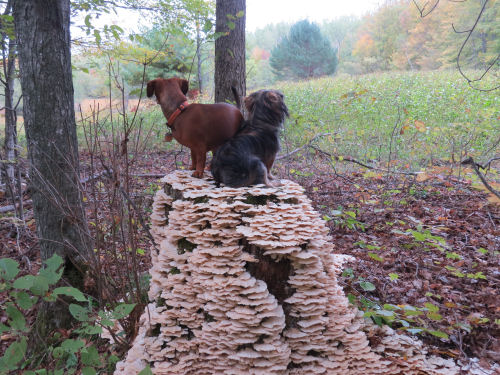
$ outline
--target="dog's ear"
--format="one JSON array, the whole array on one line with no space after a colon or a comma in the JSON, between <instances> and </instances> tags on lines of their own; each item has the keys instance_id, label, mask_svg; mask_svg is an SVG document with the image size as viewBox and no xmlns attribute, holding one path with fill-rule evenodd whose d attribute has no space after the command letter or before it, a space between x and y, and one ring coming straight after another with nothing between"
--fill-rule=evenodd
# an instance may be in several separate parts
<instances>
[{"instance_id":1,"label":"dog's ear","mask_svg":"<svg viewBox=\"0 0 500 375\"><path fill-rule=\"evenodd\" d=\"M155 92L155 87L157 80L158 79L156 79L149 81L147 84L147 96L148 98L152 97Z\"/></svg>"},{"instance_id":2,"label":"dog's ear","mask_svg":"<svg viewBox=\"0 0 500 375\"><path fill-rule=\"evenodd\" d=\"M271 101L274 102L278 102L281 98L277 92L273 91L269 91L267 94L267 98Z\"/></svg>"},{"instance_id":3,"label":"dog's ear","mask_svg":"<svg viewBox=\"0 0 500 375\"><path fill-rule=\"evenodd\" d=\"M189 82L187 80L183 79L179 79L179 85L184 95L186 95L189 89Z\"/></svg>"},{"instance_id":4,"label":"dog's ear","mask_svg":"<svg viewBox=\"0 0 500 375\"><path fill-rule=\"evenodd\" d=\"M281 110L286 117L289 117L289 114L288 109L284 101L284 95L279 91L273 90L268 92L267 93L267 99L272 102L275 103L280 103L281 105Z\"/></svg>"},{"instance_id":5,"label":"dog's ear","mask_svg":"<svg viewBox=\"0 0 500 375\"><path fill-rule=\"evenodd\" d=\"M255 102L254 97L253 95L248 95L250 96L245 97L244 102L245 107L248 113L252 113Z\"/></svg>"},{"instance_id":6,"label":"dog's ear","mask_svg":"<svg viewBox=\"0 0 500 375\"><path fill-rule=\"evenodd\" d=\"M287 107L284 100L284 96L280 91L276 91L276 93L279 97L280 100L282 104L282 110L284 114L288 117L290 117L288 108Z\"/></svg>"}]
</instances>

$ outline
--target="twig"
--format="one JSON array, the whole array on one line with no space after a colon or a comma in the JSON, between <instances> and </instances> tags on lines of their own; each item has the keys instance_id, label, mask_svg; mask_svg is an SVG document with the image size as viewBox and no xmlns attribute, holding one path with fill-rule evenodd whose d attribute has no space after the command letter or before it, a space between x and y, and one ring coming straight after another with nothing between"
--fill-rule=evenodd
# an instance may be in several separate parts
<instances>
[{"instance_id":1,"label":"twig","mask_svg":"<svg viewBox=\"0 0 500 375\"><path fill-rule=\"evenodd\" d=\"M141 225L145 231L148 237L151 241L153 246L156 248L156 243L149 229L149 226L145 223L140 210L137 207L133 201L129 196L125 190L120 186L119 185L119 190L122 195L130 204L134 210L137 214L137 216Z\"/></svg>"},{"instance_id":2,"label":"twig","mask_svg":"<svg viewBox=\"0 0 500 375\"><path fill-rule=\"evenodd\" d=\"M500 160L500 156L498 157L494 157L487 161L483 166L477 163L478 167L479 167L484 170L486 170L490 168L492 162L498 160Z\"/></svg>"},{"instance_id":3,"label":"twig","mask_svg":"<svg viewBox=\"0 0 500 375\"><path fill-rule=\"evenodd\" d=\"M468 158L462 161L461 164L464 165L471 165L485 187L493 194L500 199L500 193L491 187L482 174L479 169L480 166L483 170L484 168L474 161L472 157L468 157Z\"/></svg>"},{"instance_id":4,"label":"twig","mask_svg":"<svg viewBox=\"0 0 500 375\"><path fill-rule=\"evenodd\" d=\"M130 174L131 177L148 178L161 178L165 176L165 173L140 173L138 174Z\"/></svg>"},{"instance_id":5,"label":"twig","mask_svg":"<svg viewBox=\"0 0 500 375\"><path fill-rule=\"evenodd\" d=\"M389 152L387 164L387 169L389 175L390 173L390 167L392 159L392 149L394 138L394 137L396 130L399 126L401 119L401 109L399 103L397 106L398 112L398 116L393 128L392 131L390 139L389 148Z\"/></svg>"},{"instance_id":6,"label":"twig","mask_svg":"<svg viewBox=\"0 0 500 375\"><path fill-rule=\"evenodd\" d=\"M467 82L471 88L475 89L479 91L487 92L496 90L496 89L500 88L500 84L494 87L489 89L481 89L473 86L473 83L482 80L483 78L488 72L499 60L500 54L498 54L496 58L492 61L479 78L473 79L469 78L462 70L460 63L460 58L465 46L468 42L478 23L481 18L484 11L489 0L485 0L483 5L471 29L467 31L468 35L462 44L458 53L456 61L459 72ZM454 30L456 29L452 24Z\"/></svg>"},{"instance_id":7,"label":"twig","mask_svg":"<svg viewBox=\"0 0 500 375\"><path fill-rule=\"evenodd\" d=\"M282 155L276 158L276 160L280 160L286 158L287 158L304 149L305 148L309 147L315 140L321 137L328 136L332 134L330 133L322 133L324 134L319 134L315 136L308 142L302 146L284 155Z\"/></svg>"},{"instance_id":8,"label":"twig","mask_svg":"<svg viewBox=\"0 0 500 375\"><path fill-rule=\"evenodd\" d=\"M16 211L19 206L19 204L15 204L17 205L11 205L0 207L0 214L9 212L14 211ZM27 200L29 201L24 201L23 204L24 208L26 208L32 205L32 200Z\"/></svg>"},{"instance_id":9,"label":"twig","mask_svg":"<svg viewBox=\"0 0 500 375\"><path fill-rule=\"evenodd\" d=\"M493 228L496 228L496 225L494 221L493 220L491 213L488 211L487 212L490 222L492 223Z\"/></svg>"},{"instance_id":10,"label":"twig","mask_svg":"<svg viewBox=\"0 0 500 375\"><path fill-rule=\"evenodd\" d=\"M335 155L331 154L316 147L312 146L311 146L313 149L334 159L337 161L345 161L354 163L359 165L365 168L378 171L384 172L388 172L392 173L405 175L416 176L417 174L418 173L412 172L390 171L386 169L379 168L367 165L352 158L347 156L348 157L342 157Z\"/></svg>"},{"instance_id":11,"label":"twig","mask_svg":"<svg viewBox=\"0 0 500 375\"><path fill-rule=\"evenodd\" d=\"M80 182L81 184L85 184L89 182L97 179L103 176L104 175L108 174L108 171L106 170L104 170L100 172L91 176L81 179ZM112 169L111 172L112 174Z\"/></svg>"},{"instance_id":12,"label":"twig","mask_svg":"<svg viewBox=\"0 0 500 375\"><path fill-rule=\"evenodd\" d=\"M458 30L453 23L452 27L455 33L460 34L468 34L461 46L457 55L456 62L458 71L467 82L470 87L478 91L489 92L500 88L500 84L489 89L482 89L474 86L473 84L482 80L484 77L499 60L500 58L500 54L491 62L489 64L479 78L471 79L463 72L460 62L461 55L471 36L475 30L481 18L489 0L484 0L482 7L472 27L467 30ZM415 0L412 1L420 14L421 18L428 16L436 8L440 1L441 0L435 0L435 2L428 11L424 11L429 4L428 0L421 8ZM467 0L448 0L457 3L464 2Z\"/></svg>"},{"instance_id":13,"label":"twig","mask_svg":"<svg viewBox=\"0 0 500 375\"><path fill-rule=\"evenodd\" d=\"M149 226L145 223L140 210L137 207L133 201L117 180L113 183L118 184L118 188L120 193L131 206L137 214L137 216L141 225L146 232L154 247L156 247L156 243L151 233L150 234ZM112 180L113 173L111 169L101 160L102 165L106 172L102 174Z\"/></svg>"},{"instance_id":14,"label":"twig","mask_svg":"<svg viewBox=\"0 0 500 375\"><path fill-rule=\"evenodd\" d=\"M421 17L423 18L430 14L437 6L439 4L440 0L436 0L432 7L426 12L425 13L425 9L429 3L430 2L426 2L423 6L424 7L420 7L415 0L412 0L419 12Z\"/></svg>"}]
</instances>

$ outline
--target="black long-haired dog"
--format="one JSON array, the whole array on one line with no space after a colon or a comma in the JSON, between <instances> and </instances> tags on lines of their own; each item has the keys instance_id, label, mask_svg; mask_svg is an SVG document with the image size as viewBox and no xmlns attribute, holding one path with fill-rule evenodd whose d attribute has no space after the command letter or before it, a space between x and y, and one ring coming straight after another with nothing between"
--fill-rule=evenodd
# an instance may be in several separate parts
<instances>
[{"instance_id":1,"label":"black long-haired dog","mask_svg":"<svg viewBox=\"0 0 500 375\"><path fill-rule=\"evenodd\" d=\"M284 97L281 92L274 90L260 90L245 98L244 103L248 114L248 118L235 136L231 138L218 148L213 157L211 167L212 174L217 183L221 182L227 186L236 187L248 186L258 184L272 185L269 180L273 178L270 172L274 162L276 155L280 148L279 141L279 130L288 114L288 110L284 102Z\"/></svg>"}]
</instances>

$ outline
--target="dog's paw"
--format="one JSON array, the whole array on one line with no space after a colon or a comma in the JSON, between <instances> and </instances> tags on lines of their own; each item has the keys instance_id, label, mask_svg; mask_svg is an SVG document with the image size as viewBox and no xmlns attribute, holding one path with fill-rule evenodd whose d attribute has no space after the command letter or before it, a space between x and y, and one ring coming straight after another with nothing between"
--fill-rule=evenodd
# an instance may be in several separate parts
<instances>
[{"instance_id":1,"label":"dog's paw","mask_svg":"<svg viewBox=\"0 0 500 375\"><path fill-rule=\"evenodd\" d=\"M278 187L282 186L281 180L277 179L279 180L275 180L271 181L269 179L265 185L268 187Z\"/></svg>"},{"instance_id":2,"label":"dog's paw","mask_svg":"<svg viewBox=\"0 0 500 375\"><path fill-rule=\"evenodd\" d=\"M193 172L192 176L198 178L202 178L203 176L203 171L199 171L195 170L197 171Z\"/></svg>"},{"instance_id":3,"label":"dog's paw","mask_svg":"<svg viewBox=\"0 0 500 375\"><path fill-rule=\"evenodd\" d=\"M164 139L165 142L171 142L173 140L173 136L172 133L166 133Z\"/></svg>"}]
</instances>

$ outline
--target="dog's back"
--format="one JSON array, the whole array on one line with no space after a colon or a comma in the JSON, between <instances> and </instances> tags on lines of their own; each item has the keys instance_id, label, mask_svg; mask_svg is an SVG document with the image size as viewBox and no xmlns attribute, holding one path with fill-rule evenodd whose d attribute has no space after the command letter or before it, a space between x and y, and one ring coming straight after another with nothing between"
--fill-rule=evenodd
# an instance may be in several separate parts
<instances>
[{"instance_id":1,"label":"dog's back","mask_svg":"<svg viewBox=\"0 0 500 375\"><path fill-rule=\"evenodd\" d=\"M186 95L189 89L189 84L187 80L174 77L169 79L157 78L147 83L147 97L155 96L168 123L171 133L166 136L166 140L176 139L181 144L191 149L191 169L195 171L192 176L202 177L205 166L207 151L214 151L237 132L243 119L241 112L237 107L227 104L196 104L186 105Z\"/></svg>"},{"instance_id":2,"label":"dog's back","mask_svg":"<svg viewBox=\"0 0 500 375\"><path fill-rule=\"evenodd\" d=\"M241 113L235 106L226 103L208 104L200 104L196 103L190 105L185 111L183 117L179 118L179 124L174 131L174 135L179 142L189 147L201 147L207 150L214 150L237 133L243 120Z\"/></svg>"}]
</instances>

